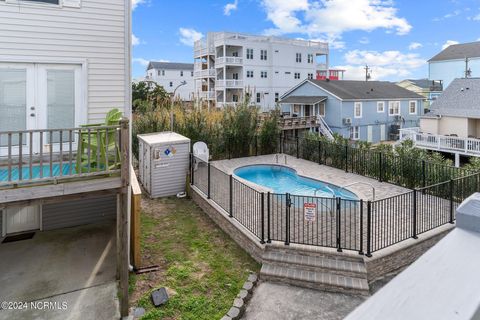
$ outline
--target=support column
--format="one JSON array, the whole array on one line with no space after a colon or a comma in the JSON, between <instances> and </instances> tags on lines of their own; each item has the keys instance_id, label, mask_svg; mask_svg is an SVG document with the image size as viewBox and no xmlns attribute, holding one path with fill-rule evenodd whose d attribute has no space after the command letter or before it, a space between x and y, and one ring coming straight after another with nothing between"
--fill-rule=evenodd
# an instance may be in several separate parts
<instances>
[{"instance_id":1,"label":"support column","mask_svg":"<svg viewBox=\"0 0 480 320\"><path fill-rule=\"evenodd\" d=\"M126 118L122 118L120 122L120 140L119 144L121 149L121 181L122 185L121 190L117 197L117 277L119 281L119 294L120 312L122 317L128 316L128 291L129 269L128 235L129 209L128 201L130 186L130 149L129 151L130 141L129 120Z\"/></svg>"},{"instance_id":2,"label":"support column","mask_svg":"<svg viewBox=\"0 0 480 320\"><path fill-rule=\"evenodd\" d=\"M455 167L458 167L456 168L460 167L460 155L459 153L455 153Z\"/></svg>"},{"instance_id":3,"label":"support column","mask_svg":"<svg viewBox=\"0 0 480 320\"><path fill-rule=\"evenodd\" d=\"M223 100L224 106L225 108L226 98L226 82L227 78L226 71L226 46L224 43L223 47L224 65L223 71L224 83L224 89Z\"/></svg>"}]
</instances>

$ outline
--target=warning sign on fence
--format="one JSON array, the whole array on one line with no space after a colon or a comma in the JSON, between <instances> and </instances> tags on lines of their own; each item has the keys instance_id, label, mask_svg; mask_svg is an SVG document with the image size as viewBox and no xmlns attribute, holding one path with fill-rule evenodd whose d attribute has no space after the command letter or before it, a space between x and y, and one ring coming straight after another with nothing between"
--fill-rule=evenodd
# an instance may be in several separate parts
<instances>
[{"instance_id":1,"label":"warning sign on fence","mask_svg":"<svg viewBox=\"0 0 480 320\"><path fill-rule=\"evenodd\" d=\"M304 203L304 217L305 221L312 222L314 222L316 219L316 203Z\"/></svg>"}]
</instances>

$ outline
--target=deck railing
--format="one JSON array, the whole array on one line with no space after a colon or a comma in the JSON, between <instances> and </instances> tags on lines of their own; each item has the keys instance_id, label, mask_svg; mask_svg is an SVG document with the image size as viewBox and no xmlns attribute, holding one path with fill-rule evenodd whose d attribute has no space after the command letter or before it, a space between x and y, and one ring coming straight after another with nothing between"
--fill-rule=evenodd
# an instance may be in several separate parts
<instances>
[{"instance_id":1,"label":"deck railing","mask_svg":"<svg viewBox=\"0 0 480 320\"><path fill-rule=\"evenodd\" d=\"M121 162L121 147L120 130L129 130L116 126L88 126L76 128L25 130L0 132L0 186L18 185L25 183L33 183L79 177L85 177L109 174L116 174L120 172Z\"/></svg>"},{"instance_id":2,"label":"deck railing","mask_svg":"<svg viewBox=\"0 0 480 320\"><path fill-rule=\"evenodd\" d=\"M433 150L449 152L456 152L469 155L480 155L480 139L472 138L465 138L452 136L428 134L420 132L420 128L409 128L407 129L400 129L400 140L405 140L407 139L412 140L415 146Z\"/></svg>"}]
</instances>

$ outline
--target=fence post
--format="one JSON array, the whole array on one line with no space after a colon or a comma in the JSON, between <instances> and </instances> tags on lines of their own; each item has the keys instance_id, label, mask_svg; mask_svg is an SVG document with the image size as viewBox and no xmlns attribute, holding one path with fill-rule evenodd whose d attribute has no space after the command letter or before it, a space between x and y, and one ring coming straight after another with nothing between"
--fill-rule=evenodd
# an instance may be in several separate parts
<instances>
[{"instance_id":1,"label":"fence post","mask_svg":"<svg viewBox=\"0 0 480 320\"><path fill-rule=\"evenodd\" d=\"M258 137L259 136L255 135L255 156L258 156Z\"/></svg>"},{"instance_id":2,"label":"fence post","mask_svg":"<svg viewBox=\"0 0 480 320\"><path fill-rule=\"evenodd\" d=\"M417 191L415 188L413 191L413 233L412 237L413 239L417 239L418 238L417 235Z\"/></svg>"},{"instance_id":3,"label":"fence post","mask_svg":"<svg viewBox=\"0 0 480 320\"><path fill-rule=\"evenodd\" d=\"M425 188L426 186L426 164L425 160L422 160L422 188Z\"/></svg>"},{"instance_id":4,"label":"fence post","mask_svg":"<svg viewBox=\"0 0 480 320\"><path fill-rule=\"evenodd\" d=\"M372 256L371 251L371 201L368 201L367 204L367 251L366 255L367 257L371 257Z\"/></svg>"},{"instance_id":5,"label":"fence post","mask_svg":"<svg viewBox=\"0 0 480 320\"><path fill-rule=\"evenodd\" d=\"M341 203L341 198L337 197L336 200L336 242L337 252L342 252L341 245L341 219L340 215L341 207L340 209Z\"/></svg>"},{"instance_id":6,"label":"fence post","mask_svg":"<svg viewBox=\"0 0 480 320\"><path fill-rule=\"evenodd\" d=\"M195 159L195 158L193 154L191 154L191 168L190 166L191 174L191 185L194 185L194 169L195 163L194 165Z\"/></svg>"},{"instance_id":7,"label":"fence post","mask_svg":"<svg viewBox=\"0 0 480 320\"><path fill-rule=\"evenodd\" d=\"M265 243L264 238L265 240L265 233L264 235L265 227L265 205L264 207L265 199L265 194L263 191L261 194L261 239L260 243L263 244Z\"/></svg>"},{"instance_id":8,"label":"fence post","mask_svg":"<svg viewBox=\"0 0 480 320\"><path fill-rule=\"evenodd\" d=\"M360 199L360 243L359 254L362 255L364 254L363 249L363 212L363 208L364 202L363 204L363 199Z\"/></svg>"},{"instance_id":9,"label":"fence post","mask_svg":"<svg viewBox=\"0 0 480 320\"><path fill-rule=\"evenodd\" d=\"M379 156L379 182L383 182L382 176L383 168L383 155L380 151Z\"/></svg>"},{"instance_id":10,"label":"fence post","mask_svg":"<svg viewBox=\"0 0 480 320\"><path fill-rule=\"evenodd\" d=\"M267 195L267 243L271 243L270 225L270 215L271 211L270 204L270 192L268 192Z\"/></svg>"},{"instance_id":11,"label":"fence post","mask_svg":"<svg viewBox=\"0 0 480 320\"><path fill-rule=\"evenodd\" d=\"M233 215L233 176L231 173L229 176L229 192L230 196L229 207L229 215L232 219Z\"/></svg>"},{"instance_id":12,"label":"fence post","mask_svg":"<svg viewBox=\"0 0 480 320\"><path fill-rule=\"evenodd\" d=\"M208 175L207 182L207 199L210 199L211 191L211 171L210 167L211 169L210 161L207 166L208 170L207 175Z\"/></svg>"},{"instance_id":13,"label":"fence post","mask_svg":"<svg viewBox=\"0 0 480 320\"><path fill-rule=\"evenodd\" d=\"M285 135L282 131L281 136L281 153L285 153Z\"/></svg>"},{"instance_id":14,"label":"fence post","mask_svg":"<svg viewBox=\"0 0 480 320\"><path fill-rule=\"evenodd\" d=\"M450 209L450 216L449 223L452 224L454 223L454 213L453 196L453 188L454 180L452 179L450 179L449 186L449 191Z\"/></svg>"},{"instance_id":15,"label":"fence post","mask_svg":"<svg viewBox=\"0 0 480 320\"><path fill-rule=\"evenodd\" d=\"M348 146L346 143L345 148L345 172L348 173Z\"/></svg>"},{"instance_id":16,"label":"fence post","mask_svg":"<svg viewBox=\"0 0 480 320\"><path fill-rule=\"evenodd\" d=\"M290 217L290 209L291 203L290 194L288 193L286 193L286 209L285 213L286 217L285 226L285 245L289 245L290 241L289 243L290 223L289 224Z\"/></svg>"},{"instance_id":17,"label":"fence post","mask_svg":"<svg viewBox=\"0 0 480 320\"><path fill-rule=\"evenodd\" d=\"M322 163L321 158L322 160L321 153L322 155L321 140L318 140L318 164L321 164Z\"/></svg>"},{"instance_id":18,"label":"fence post","mask_svg":"<svg viewBox=\"0 0 480 320\"><path fill-rule=\"evenodd\" d=\"M299 156L299 138L300 137L296 136L296 157L298 160Z\"/></svg>"}]
</instances>

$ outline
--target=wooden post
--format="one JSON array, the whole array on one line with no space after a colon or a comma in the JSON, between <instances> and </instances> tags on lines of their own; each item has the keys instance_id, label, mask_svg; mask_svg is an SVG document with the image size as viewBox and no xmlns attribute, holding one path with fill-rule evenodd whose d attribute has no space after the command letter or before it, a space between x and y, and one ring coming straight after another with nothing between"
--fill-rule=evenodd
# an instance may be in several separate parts
<instances>
[{"instance_id":1,"label":"wooden post","mask_svg":"<svg viewBox=\"0 0 480 320\"><path fill-rule=\"evenodd\" d=\"M119 291L120 313L122 317L128 316L128 282L129 278L128 239L128 218L129 208L128 204L130 173L130 139L129 120L126 118L122 118L120 122L121 176L121 191L118 196L117 225L117 275L119 282Z\"/></svg>"},{"instance_id":2,"label":"wooden post","mask_svg":"<svg viewBox=\"0 0 480 320\"><path fill-rule=\"evenodd\" d=\"M131 255L133 262L133 266L137 269L141 268L141 250L140 246L141 226L141 189L136 177L133 167L130 168L131 176L131 208L130 231Z\"/></svg>"}]
</instances>

